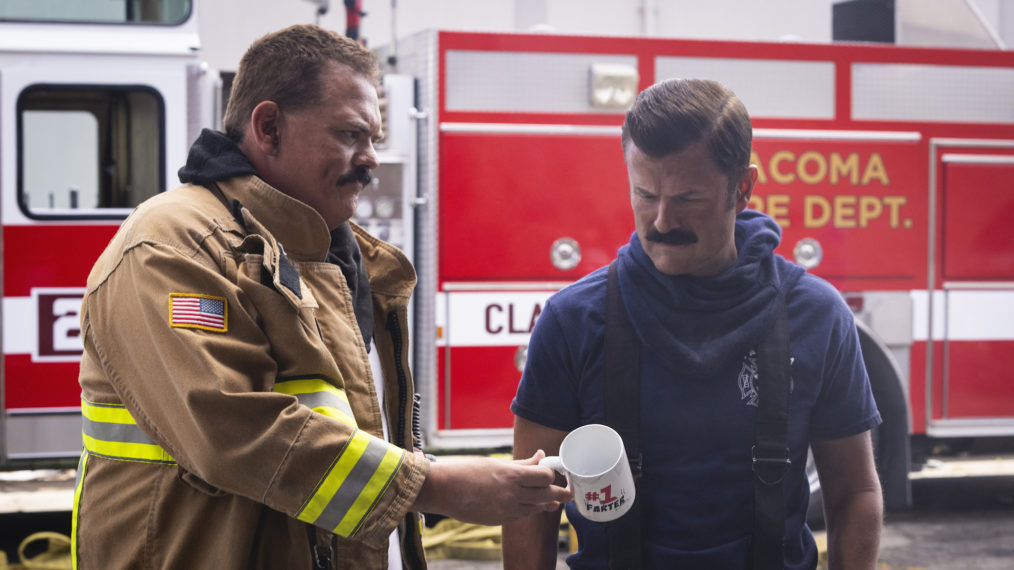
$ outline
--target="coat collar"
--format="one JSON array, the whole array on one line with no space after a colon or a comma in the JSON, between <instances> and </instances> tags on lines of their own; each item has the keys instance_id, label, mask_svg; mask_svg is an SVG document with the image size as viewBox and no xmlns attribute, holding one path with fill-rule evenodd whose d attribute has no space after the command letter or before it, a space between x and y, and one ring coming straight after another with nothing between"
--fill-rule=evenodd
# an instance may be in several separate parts
<instances>
[{"instance_id":1,"label":"coat collar","mask_svg":"<svg viewBox=\"0 0 1014 570\"><path fill-rule=\"evenodd\" d=\"M324 220L313 208L285 194L271 186L255 175L247 175L219 181L217 185L231 205L237 200L259 222L268 228L278 242L285 248L286 254L296 261L325 261L331 240L330 233Z\"/></svg>"}]
</instances>

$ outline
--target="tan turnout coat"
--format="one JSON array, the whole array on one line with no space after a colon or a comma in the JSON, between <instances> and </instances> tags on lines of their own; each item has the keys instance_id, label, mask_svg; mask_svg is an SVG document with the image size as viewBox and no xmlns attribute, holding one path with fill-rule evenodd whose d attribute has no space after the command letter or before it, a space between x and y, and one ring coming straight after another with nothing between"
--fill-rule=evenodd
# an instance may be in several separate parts
<instances>
[{"instance_id":1,"label":"tan turnout coat","mask_svg":"<svg viewBox=\"0 0 1014 570\"><path fill-rule=\"evenodd\" d=\"M125 222L91 271L82 310L82 332L85 349L80 371L85 443L74 507L74 544L78 569L155 568L312 569L314 547L321 558L333 551L333 568L387 568L387 537L399 526L407 567L423 567L419 518L409 510L429 469L427 459L412 450L412 378L408 366L407 307L416 276L408 260L395 248L354 227L370 280L375 316L375 341L384 374L385 402L378 402L364 341L355 320L349 288L338 266L324 261L330 242L329 230L314 210L274 189L254 175L219 182L217 192L188 184L144 202ZM382 440L381 413L385 413L394 445Z\"/></svg>"}]
</instances>

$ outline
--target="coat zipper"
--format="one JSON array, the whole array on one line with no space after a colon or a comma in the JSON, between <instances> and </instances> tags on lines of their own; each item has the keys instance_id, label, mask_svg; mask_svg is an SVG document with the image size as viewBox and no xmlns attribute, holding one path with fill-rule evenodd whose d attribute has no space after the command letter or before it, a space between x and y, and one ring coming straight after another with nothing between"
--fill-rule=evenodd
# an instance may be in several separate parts
<instances>
[{"instance_id":1,"label":"coat zipper","mask_svg":"<svg viewBox=\"0 0 1014 570\"><path fill-rule=\"evenodd\" d=\"M386 327L392 338L395 366L398 385L398 395L399 399L397 429L393 443L404 449L408 449L405 444L405 415L408 397L407 376L402 361L403 342L397 312L388 312Z\"/></svg>"},{"instance_id":2,"label":"coat zipper","mask_svg":"<svg viewBox=\"0 0 1014 570\"><path fill-rule=\"evenodd\" d=\"M386 327L392 338L393 353L399 393L399 398L397 430L393 443L412 454L412 446L406 447L405 442L405 415L408 403L408 388L407 375L402 362L402 354L404 346L402 334L397 313L393 311L387 314ZM424 563L418 556L415 550L404 546L400 549L407 558L406 562L407 568L424 568ZM405 516L406 528L406 534L413 535L418 532L418 519L410 512ZM401 536L403 545L410 544L408 536Z\"/></svg>"}]
</instances>

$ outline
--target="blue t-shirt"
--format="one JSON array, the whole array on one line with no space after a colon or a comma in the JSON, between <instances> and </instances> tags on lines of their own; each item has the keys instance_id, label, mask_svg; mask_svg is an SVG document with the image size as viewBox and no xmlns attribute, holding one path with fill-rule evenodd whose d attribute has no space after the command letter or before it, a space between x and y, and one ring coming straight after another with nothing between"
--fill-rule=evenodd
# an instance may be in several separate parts
<instances>
[{"instance_id":1,"label":"blue t-shirt","mask_svg":"<svg viewBox=\"0 0 1014 570\"><path fill-rule=\"evenodd\" d=\"M784 293L789 317L792 388L789 405L789 443L792 463L786 483L786 568L814 568L818 551L804 519L810 492L804 470L810 440L843 438L866 431L880 422L861 355L853 316L833 286L770 253L777 244L777 226L767 217L748 210L737 219L737 245L741 256L734 266L713 279L666 277L653 270L635 235L619 254L620 285L625 305L641 341L640 427L644 469L637 493L645 523L641 527L649 564L655 568L739 568L747 565L753 526L753 476L751 460L758 397L763 393L756 372L756 344L770 326L772 300ZM553 296L546 304L533 331L523 378L511 407L515 414L548 427L568 432L588 423L604 423L602 375L606 268L601 268ZM605 526L584 519L568 504L568 517L578 534L580 550L567 561L574 568L607 568Z\"/></svg>"}]
</instances>

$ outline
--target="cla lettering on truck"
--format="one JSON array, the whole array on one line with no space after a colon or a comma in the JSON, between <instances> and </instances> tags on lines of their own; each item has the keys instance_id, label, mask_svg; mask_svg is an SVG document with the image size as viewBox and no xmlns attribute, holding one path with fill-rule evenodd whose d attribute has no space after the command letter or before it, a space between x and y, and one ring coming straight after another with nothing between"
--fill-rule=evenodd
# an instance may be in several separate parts
<instances>
[{"instance_id":1,"label":"cla lettering on truck","mask_svg":"<svg viewBox=\"0 0 1014 570\"><path fill-rule=\"evenodd\" d=\"M508 302L505 307L499 303L492 303L486 306L486 331L493 335L506 331L512 334L530 334L534 326L536 319L541 311L541 304L536 304L531 308L524 308L516 307L514 303ZM520 314L531 315L526 318Z\"/></svg>"},{"instance_id":2,"label":"cla lettering on truck","mask_svg":"<svg viewBox=\"0 0 1014 570\"><path fill-rule=\"evenodd\" d=\"M610 261L634 230L618 130L634 93L665 78L699 76L725 82L743 99L753 118L758 183L749 206L770 214L784 229L780 253L837 286L853 309L875 395L885 421L876 434L877 457L889 508L909 502L908 472L938 439L1014 436L1014 226L1008 222L1014 195L1003 182L1014 179L1014 102L1008 87L1014 74L1014 53L999 51L575 36L427 31L401 38L396 47L376 50L387 67L383 79L385 140L378 145L379 169L361 197L354 221L405 250L420 277L412 303L413 371L422 394L423 444L431 450L510 446L512 418L508 407L524 367L530 333L551 294ZM193 15L180 2L157 28L159 41L139 46L135 23L0 21L0 207L3 290L3 361L0 460L4 465L63 460L72 465L81 450L77 368L81 342L76 313L88 271L127 213L145 198L178 185L175 173L201 127L220 128L222 72L202 66ZM793 89L772 89L743 72L756 68ZM940 83L964 85L962 90L937 90Z\"/></svg>"}]
</instances>

